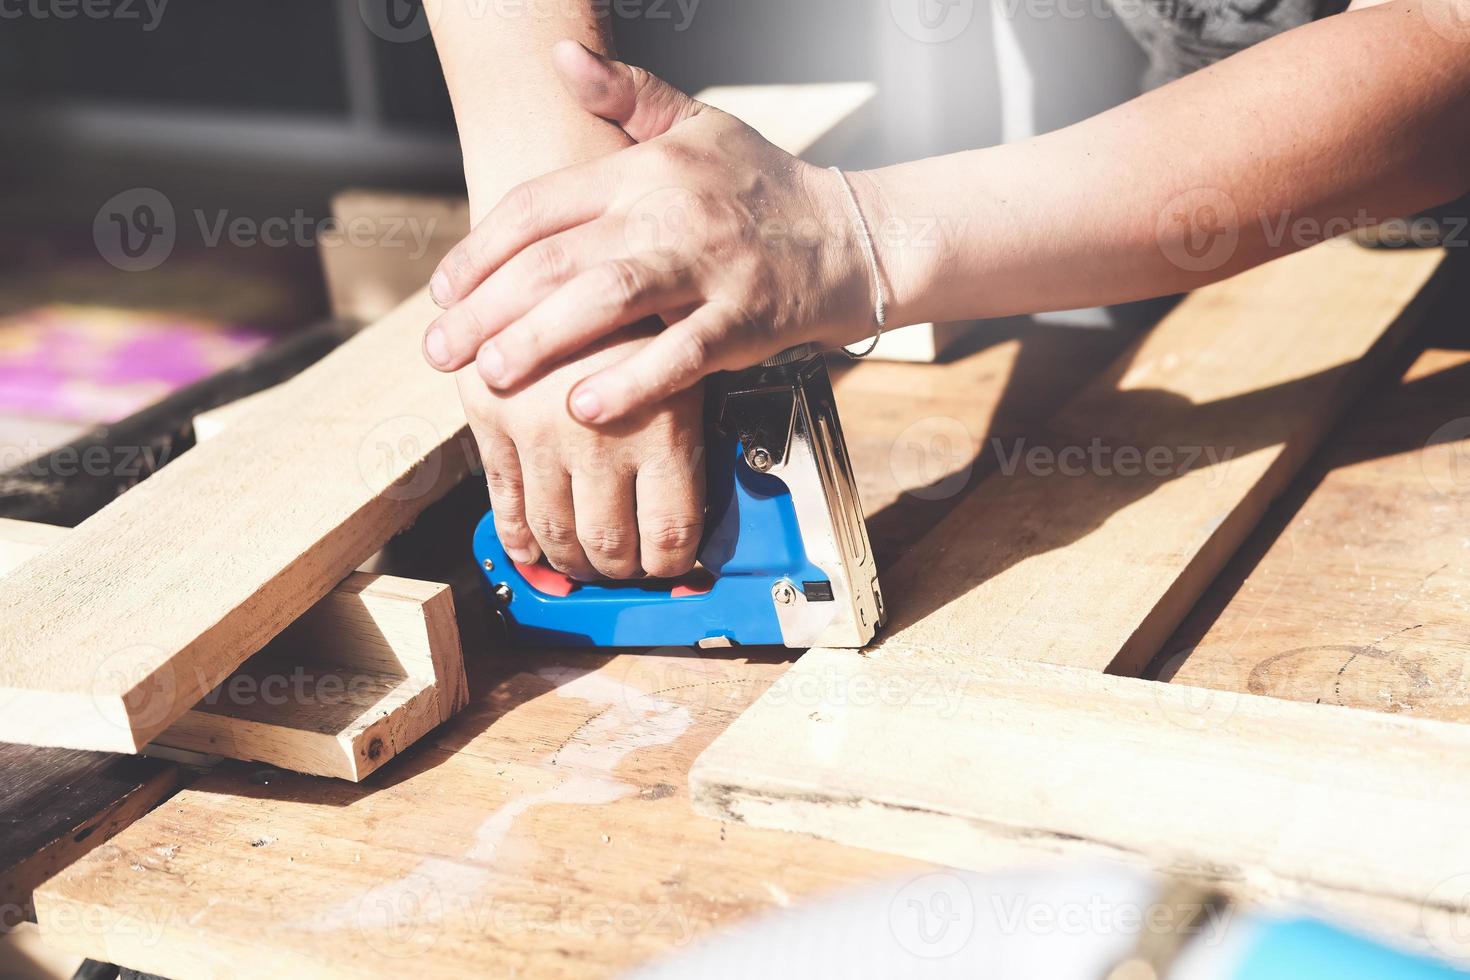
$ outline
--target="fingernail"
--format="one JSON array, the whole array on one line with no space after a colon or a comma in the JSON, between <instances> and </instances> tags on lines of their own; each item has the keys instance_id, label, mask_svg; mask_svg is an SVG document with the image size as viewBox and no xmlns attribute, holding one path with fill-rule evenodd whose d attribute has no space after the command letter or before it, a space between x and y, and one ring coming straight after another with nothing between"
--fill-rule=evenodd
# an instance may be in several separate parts
<instances>
[{"instance_id":1,"label":"fingernail","mask_svg":"<svg viewBox=\"0 0 1470 980\"><path fill-rule=\"evenodd\" d=\"M449 345L443 330L436 326L429 330L424 343L424 351L429 360L437 367L443 368L449 363L450 357Z\"/></svg>"},{"instance_id":2,"label":"fingernail","mask_svg":"<svg viewBox=\"0 0 1470 980\"><path fill-rule=\"evenodd\" d=\"M450 293L450 284L447 276L441 271L436 270L429 283L429 292L432 300L442 308L448 305Z\"/></svg>"},{"instance_id":3,"label":"fingernail","mask_svg":"<svg viewBox=\"0 0 1470 980\"><path fill-rule=\"evenodd\" d=\"M505 369L505 365L503 356L494 343L488 341L480 348L477 358L478 369L483 377L493 384L501 383Z\"/></svg>"},{"instance_id":4,"label":"fingernail","mask_svg":"<svg viewBox=\"0 0 1470 980\"><path fill-rule=\"evenodd\" d=\"M602 403L600 397L592 389L583 389L574 395L571 403L574 413L585 421L595 421L602 412Z\"/></svg>"}]
</instances>

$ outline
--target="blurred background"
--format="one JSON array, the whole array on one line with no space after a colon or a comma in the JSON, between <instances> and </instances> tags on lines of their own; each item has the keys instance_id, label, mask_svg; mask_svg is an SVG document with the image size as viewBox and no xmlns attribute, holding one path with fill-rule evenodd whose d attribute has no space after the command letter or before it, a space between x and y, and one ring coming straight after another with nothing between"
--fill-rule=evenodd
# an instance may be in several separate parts
<instances>
[{"instance_id":1,"label":"blurred background","mask_svg":"<svg viewBox=\"0 0 1470 980\"><path fill-rule=\"evenodd\" d=\"M318 254L333 195L346 188L448 194L463 192L455 128L423 9L399 0L0 0L0 325L0 474L101 424L121 420L202 378L244 361L330 313ZM943 23L915 24L912 0L611 0L609 8L621 55L692 91L714 84L867 80L878 83L881 99L861 138L844 146L836 163L860 167L1014 139L1088 116L1137 92L1142 54L1100 0L930 0ZM129 254L125 236L163 239L164 251Z\"/></svg>"}]
</instances>

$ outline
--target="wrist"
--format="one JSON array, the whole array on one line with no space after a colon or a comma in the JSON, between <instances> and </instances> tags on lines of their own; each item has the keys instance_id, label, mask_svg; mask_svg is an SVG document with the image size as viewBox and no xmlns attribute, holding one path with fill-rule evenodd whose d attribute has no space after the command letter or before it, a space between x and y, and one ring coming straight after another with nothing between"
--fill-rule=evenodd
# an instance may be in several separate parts
<instances>
[{"instance_id":1,"label":"wrist","mask_svg":"<svg viewBox=\"0 0 1470 980\"><path fill-rule=\"evenodd\" d=\"M848 178L871 235L877 266L885 288L887 300L887 324L890 328L935 320L928 301L938 280L938 266L943 251L937 215L926 216L912 213L913 209L900 204L899 176L892 167L878 170L850 172Z\"/></svg>"},{"instance_id":2,"label":"wrist","mask_svg":"<svg viewBox=\"0 0 1470 980\"><path fill-rule=\"evenodd\" d=\"M631 145L631 141L619 127L577 109L570 112L551 111L523 126L476 127L475 137L461 136L464 171L470 206L472 223L478 223L508 192L519 184L557 170L604 156Z\"/></svg>"}]
</instances>

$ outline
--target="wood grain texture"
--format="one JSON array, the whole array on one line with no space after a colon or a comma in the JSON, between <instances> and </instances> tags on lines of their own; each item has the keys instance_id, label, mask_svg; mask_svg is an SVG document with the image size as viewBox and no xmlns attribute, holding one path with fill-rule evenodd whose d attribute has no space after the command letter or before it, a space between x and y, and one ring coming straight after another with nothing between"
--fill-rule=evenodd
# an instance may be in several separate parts
<instances>
[{"instance_id":1,"label":"wood grain texture","mask_svg":"<svg viewBox=\"0 0 1470 980\"><path fill-rule=\"evenodd\" d=\"M537 976L617 975L632 964L678 949L694 937L824 890L882 874L923 873L926 867L795 836L700 820L690 812L686 788L690 764L701 748L787 668L786 662L680 650L650 657L529 653L471 659L472 704L435 738L359 787L323 787L291 777L260 787L238 766L224 769L103 853L52 882L55 913L41 912L53 943L174 974L268 975L290 967L325 973L398 973L408 958L426 975L459 975L482 964L496 975L518 969ZM1106 333L1036 329L1010 322L982 325L968 357L943 365L864 364L839 366L834 381L877 551L885 561L897 557L919 529L934 524L984 465L972 458L989 434L1014 432L1050 412L1123 346L1126 339ZM330 913L327 924L303 930L299 910L313 906ZM463 882L444 883L446 868L464 872ZM467 628L470 651L485 645ZM250 881L251 902L233 882ZM174 922L167 935L148 930Z\"/></svg>"},{"instance_id":2,"label":"wood grain texture","mask_svg":"<svg viewBox=\"0 0 1470 980\"><path fill-rule=\"evenodd\" d=\"M47 749L20 745L0 745L0 892L0 932L9 929L30 914L32 891L43 881L116 834L173 792L185 780L178 766L160 760L81 751Z\"/></svg>"},{"instance_id":3,"label":"wood grain texture","mask_svg":"<svg viewBox=\"0 0 1470 980\"><path fill-rule=\"evenodd\" d=\"M685 786L694 755L786 668L785 661L732 659L709 652L671 651L667 655L607 657L549 653L471 660L472 704L434 740L357 788L340 787L329 794L301 780L258 787L238 768L226 769L135 829L124 842L53 882L56 915L41 914L55 943L178 974L266 975L291 966L329 973L397 972L408 952L424 973L459 975L484 961L498 974L518 968L536 976L612 975L699 935L820 891L881 874L922 873L924 867L786 834L702 821L691 814ZM972 354L953 363L931 366L868 363L839 367L836 388L877 551L887 562L908 547L916 530L936 523L983 466L972 458L988 434L1014 432L1051 411L1123 346L1124 339L1104 332L1038 331L1010 321L980 327ZM296 908L312 902L333 912L331 928L302 931ZM468 884L445 887L438 875L445 868L462 868ZM153 923L190 921L153 940ZM418 918L419 899L451 912ZM259 901L246 901L232 881L248 881ZM474 846L488 824L495 847ZM597 786L627 795L607 804ZM139 875L132 864L178 873ZM366 906L361 929L347 911ZM102 925L79 930L79 916ZM231 956L251 943L251 956Z\"/></svg>"},{"instance_id":4,"label":"wood grain texture","mask_svg":"<svg viewBox=\"0 0 1470 980\"><path fill-rule=\"evenodd\" d=\"M1417 356L1401 378L1363 401L1310 467L1167 644L1150 674L1197 687L1242 691L1313 703L1334 704L1462 722L1470 720L1470 547L1470 351L1431 349Z\"/></svg>"},{"instance_id":5,"label":"wood grain texture","mask_svg":"<svg viewBox=\"0 0 1470 980\"><path fill-rule=\"evenodd\" d=\"M1240 710L1242 739L1288 718L1292 733L1247 744L1220 735L1220 751L1198 747L1178 730L1200 722L1190 705L1195 689L1093 676L1141 669L1322 437L1337 412L1414 320L1442 253L1375 253L1334 245L1299 254L1194 294L1057 415L1035 443L1053 452L1049 473L1023 465L987 478L883 577L894 622L874 651L849 657L819 650L805 654L770 697L710 746L690 774L698 811L967 867L992 861L999 837L1062 850L1081 837L1090 853L1272 877L1274 893L1385 894L1395 922L1406 928L1443 867L1406 827L1444 803L1436 778L1394 780L1296 805L1276 806L1286 787L1316 788L1338 777L1320 773L1315 738L1364 750L1353 731L1392 732L1392 747L1420 745L1448 766L1466 732L1448 727L1382 729L1373 714L1327 713L1316 723L1309 708L1218 694ZM1111 448L1164 449L1169 468L1129 475L1093 464L1070 476L1058 467L1061 451L1094 441ZM1350 810L1400 838L1365 865L1350 831L1320 825ZM986 737L1015 751L1016 767L991 778L992 755L976 748ZM1237 794L1221 820L1200 807L1224 787ZM1220 463L1179 467L1181 452L1214 448ZM1135 765L1169 774L1156 784L1131 782ZM988 686L1031 663L1000 699ZM1393 772L1392 761L1363 761L1364 776ZM1301 860L1271 853L1283 839ZM1431 821L1424 841L1450 830ZM1382 786L1403 800L1373 801Z\"/></svg>"},{"instance_id":6,"label":"wood grain texture","mask_svg":"<svg viewBox=\"0 0 1470 980\"><path fill-rule=\"evenodd\" d=\"M141 748L327 592L468 470L468 459L456 449L465 426L453 381L426 366L418 352L421 331L436 309L425 294L410 300L286 384L257 412L248 413L216 438L193 449L80 525L64 542L15 571L0 594L0 703L0 740L131 752Z\"/></svg>"},{"instance_id":7,"label":"wood grain texture","mask_svg":"<svg viewBox=\"0 0 1470 980\"><path fill-rule=\"evenodd\" d=\"M1209 879L1247 899L1308 901L1371 931L1420 942L1464 934L1470 911L1462 875L1470 866L1470 844L1462 830L1470 789L1457 774L1470 743L1470 727L1323 705L1309 705L1002 658L978 658L959 665L890 650L870 656L850 651L816 650L809 652L696 763L692 776L697 810L722 820L789 829L936 863L979 870L1040 853L1075 859L1118 861Z\"/></svg>"},{"instance_id":8,"label":"wood grain texture","mask_svg":"<svg viewBox=\"0 0 1470 980\"><path fill-rule=\"evenodd\" d=\"M913 862L785 834L697 819L691 814L683 777L696 754L782 671L784 663L695 656L682 650L663 655L529 654L482 663L473 704L446 730L359 786L280 774L259 785L239 765L222 767L44 886L37 896L38 919L48 944L168 976L271 977L528 975L549 978L611 975L685 945L712 928L865 878L923 870Z\"/></svg>"},{"instance_id":9,"label":"wood grain texture","mask_svg":"<svg viewBox=\"0 0 1470 980\"><path fill-rule=\"evenodd\" d=\"M1122 673L1137 673L1158 649L1375 369L1380 371L1416 314L1405 314L1444 262L1442 251L1382 253L1331 242L1195 292L1030 438L993 445L1000 472L983 483L884 577L901 588L885 590L892 619L882 645L935 651L955 660L998 655Z\"/></svg>"},{"instance_id":10,"label":"wood grain texture","mask_svg":"<svg viewBox=\"0 0 1470 980\"><path fill-rule=\"evenodd\" d=\"M154 739L158 744L274 765L299 772L360 781L464 706L467 690L453 600L448 585L355 572ZM67 528L0 519L0 576L76 534Z\"/></svg>"}]
</instances>

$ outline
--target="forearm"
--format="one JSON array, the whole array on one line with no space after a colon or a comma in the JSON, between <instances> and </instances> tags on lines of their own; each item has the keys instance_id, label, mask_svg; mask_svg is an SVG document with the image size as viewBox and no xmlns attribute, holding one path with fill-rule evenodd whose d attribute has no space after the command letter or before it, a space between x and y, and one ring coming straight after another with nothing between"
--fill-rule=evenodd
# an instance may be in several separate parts
<instances>
[{"instance_id":1,"label":"forearm","mask_svg":"<svg viewBox=\"0 0 1470 980\"><path fill-rule=\"evenodd\" d=\"M550 54L554 42L570 37L597 51L611 53L605 22L593 13L591 1L527 0L513 4L477 3L466 0L425 0L460 135L473 221L478 222L514 185L553 170L611 152L631 142L617 127L586 112L567 94L552 65Z\"/></svg>"},{"instance_id":2,"label":"forearm","mask_svg":"<svg viewBox=\"0 0 1470 980\"><path fill-rule=\"evenodd\" d=\"M1470 37L1453 42L1431 28L1417 0L1399 1L1310 24L1075 126L1025 142L910 163L858 176L859 192L880 242L899 322L959 319L1112 303L1191 289L1306 245L1329 219L1376 220L1405 216L1465 191L1470 156ZM1235 235L1211 249L1211 220Z\"/></svg>"}]
</instances>

